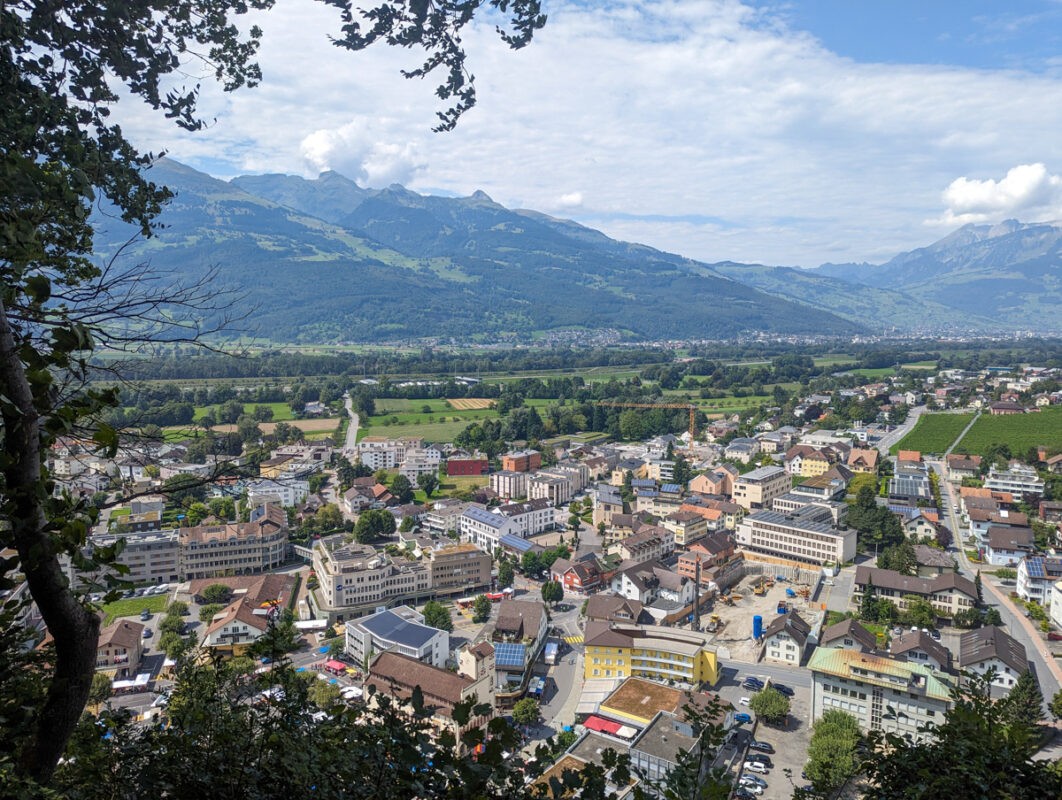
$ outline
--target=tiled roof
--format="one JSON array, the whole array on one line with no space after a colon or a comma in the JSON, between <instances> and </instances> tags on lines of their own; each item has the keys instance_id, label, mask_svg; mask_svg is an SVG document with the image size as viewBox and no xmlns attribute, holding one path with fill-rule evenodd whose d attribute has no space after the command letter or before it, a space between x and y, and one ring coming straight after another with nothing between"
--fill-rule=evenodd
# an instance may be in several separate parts
<instances>
[{"instance_id":1,"label":"tiled roof","mask_svg":"<svg viewBox=\"0 0 1062 800\"><path fill-rule=\"evenodd\" d=\"M959 666L964 668L996 657L1019 674L1028 670L1028 660L1025 646L997 626L986 626L963 634L960 639L960 651Z\"/></svg>"}]
</instances>

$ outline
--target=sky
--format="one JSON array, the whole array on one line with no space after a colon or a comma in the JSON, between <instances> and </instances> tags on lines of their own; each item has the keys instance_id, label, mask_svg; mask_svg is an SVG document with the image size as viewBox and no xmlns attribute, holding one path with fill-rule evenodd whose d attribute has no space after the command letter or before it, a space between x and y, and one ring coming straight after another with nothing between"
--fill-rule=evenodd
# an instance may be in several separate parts
<instances>
[{"instance_id":1,"label":"sky","mask_svg":"<svg viewBox=\"0 0 1062 800\"><path fill-rule=\"evenodd\" d=\"M482 190L507 207L530 208L592 226L617 239L639 242L696 259L810 267L826 262L883 262L900 252L930 244L967 222L1062 220L1062 0L941 0L910 2L684 0L655 2L542 2L549 21L526 49L513 52L498 40L491 17L483 17L464 37L479 101L451 133L434 133L437 81L405 80L399 71L419 66L418 52L381 46L357 54L340 50L327 41L340 28L336 11L312 0L279 0L275 9L251 19L264 29L261 85L227 94L203 79L200 109L211 124L194 135L181 131L136 101L121 101L114 116L137 145L218 176L280 172L311 178L330 168L374 189L398 182L417 192L461 196Z\"/></svg>"}]
</instances>

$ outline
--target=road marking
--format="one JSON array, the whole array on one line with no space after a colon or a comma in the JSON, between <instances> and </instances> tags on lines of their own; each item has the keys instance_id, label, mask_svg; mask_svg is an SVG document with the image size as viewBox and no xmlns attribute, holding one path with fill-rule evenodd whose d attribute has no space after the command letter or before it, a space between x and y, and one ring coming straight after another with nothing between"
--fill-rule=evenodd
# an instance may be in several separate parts
<instances>
[{"instance_id":1,"label":"road marking","mask_svg":"<svg viewBox=\"0 0 1062 800\"><path fill-rule=\"evenodd\" d=\"M572 635L564 637L564 641L569 644L573 645L578 644L582 644L585 638L581 635Z\"/></svg>"}]
</instances>

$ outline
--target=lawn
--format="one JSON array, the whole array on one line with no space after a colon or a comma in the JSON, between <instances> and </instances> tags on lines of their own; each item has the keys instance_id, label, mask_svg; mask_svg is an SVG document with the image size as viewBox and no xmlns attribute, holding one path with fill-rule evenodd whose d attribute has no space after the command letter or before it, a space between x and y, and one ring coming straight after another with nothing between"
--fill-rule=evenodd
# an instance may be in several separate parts
<instances>
[{"instance_id":1,"label":"lawn","mask_svg":"<svg viewBox=\"0 0 1062 800\"><path fill-rule=\"evenodd\" d=\"M244 403L244 413L248 415L253 414L254 406L264 406L270 408L273 413L272 421L281 421L292 420L294 417L288 403L284 402L268 402L266 403ZM194 412L194 420L199 421L208 411L214 413L215 417L220 406L216 405L196 406Z\"/></svg>"},{"instance_id":2,"label":"lawn","mask_svg":"<svg viewBox=\"0 0 1062 800\"><path fill-rule=\"evenodd\" d=\"M111 624L114 620L120 617L139 617L142 610L147 609L153 614L164 612L169 602L168 595L162 594L143 597L137 597L117 600L103 605L104 616L103 626Z\"/></svg>"},{"instance_id":3,"label":"lawn","mask_svg":"<svg viewBox=\"0 0 1062 800\"><path fill-rule=\"evenodd\" d=\"M990 446L997 443L1006 443L1014 456L1022 456L1032 447L1043 445L1050 450L1062 448L1062 407L1049 407L1039 412L1020 415L992 416L983 413L960 443L957 449L977 454L982 453Z\"/></svg>"},{"instance_id":4,"label":"lawn","mask_svg":"<svg viewBox=\"0 0 1062 800\"><path fill-rule=\"evenodd\" d=\"M926 413L920 416L913 430L891 448L890 452L894 454L900 450L914 450L924 453L944 453L973 418L973 414Z\"/></svg>"},{"instance_id":5,"label":"lawn","mask_svg":"<svg viewBox=\"0 0 1062 800\"><path fill-rule=\"evenodd\" d=\"M462 431L466 428L471 420L462 418L454 421L452 416L447 415L447 421L443 422L437 421L428 423L424 414L424 422L411 422L407 424L388 425L378 424L367 426L363 424L358 431L358 439L362 440L366 436L382 436L395 438L402 437L419 437L431 442L450 442ZM381 422L385 418L373 418ZM480 412L463 412L467 414Z\"/></svg>"}]
</instances>

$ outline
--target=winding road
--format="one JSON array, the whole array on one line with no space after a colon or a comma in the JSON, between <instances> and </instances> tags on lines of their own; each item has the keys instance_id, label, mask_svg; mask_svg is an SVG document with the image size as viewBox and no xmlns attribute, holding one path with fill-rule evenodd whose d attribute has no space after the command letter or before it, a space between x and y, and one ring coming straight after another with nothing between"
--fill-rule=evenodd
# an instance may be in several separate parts
<instances>
[{"instance_id":1,"label":"winding road","mask_svg":"<svg viewBox=\"0 0 1062 800\"><path fill-rule=\"evenodd\" d=\"M350 418L350 422L347 429L345 442L343 449L346 454L351 455L356 452L356 448L357 436L360 423L359 415L353 411L352 402L349 394L344 394L344 406Z\"/></svg>"}]
</instances>

